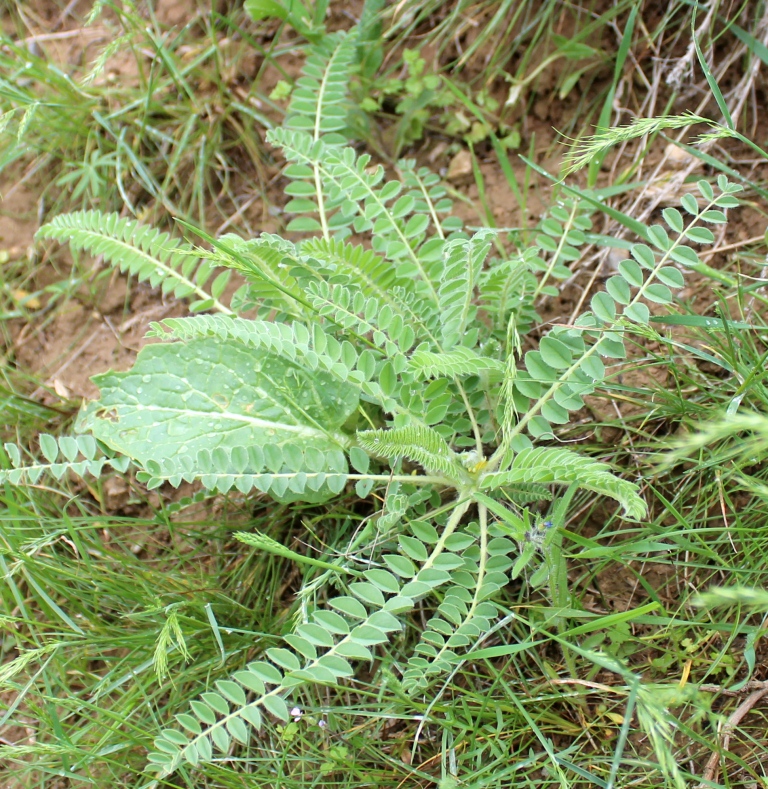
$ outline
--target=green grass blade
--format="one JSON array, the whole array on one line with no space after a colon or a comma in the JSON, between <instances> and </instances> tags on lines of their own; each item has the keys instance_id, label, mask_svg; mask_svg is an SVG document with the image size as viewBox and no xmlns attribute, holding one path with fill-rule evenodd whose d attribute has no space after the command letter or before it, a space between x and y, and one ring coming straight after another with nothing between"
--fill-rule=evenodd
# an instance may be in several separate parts
<instances>
[{"instance_id":1,"label":"green grass blade","mask_svg":"<svg viewBox=\"0 0 768 789\"><path fill-rule=\"evenodd\" d=\"M622 76L625 62L630 50L635 22L639 6L635 4L630 12L619 49L616 56L613 80L606 97L598 121L598 128L605 128L609 127L616 89ZM593 188L596 183L599 172L606 153L598 155L590 164L588 171L588 185Z\"/></svg>"},{"instance_id":2,"label":"green grass blade","mask_svg":"<svg viewBox=\"0 0 768 789\"><path fill-rule=\"evenodd\" d=\"M697 57L711 91L724 118L727 127L731 130L735 130L735 126L725 99L709 66L696 36L695 25L696 14L694 9L691 20L691 33Z\"/></svg>"},{"instance_id":3,"label":"green grass blade","mask_svg":"<svg viewBox=\"0 0 768 789\"><path fill-rule=\"evenodd\" d=\"M768 47L735 23L731 23L730 27L736 37L757 57L765 64L768 65Z\"/></svg>"}]
</instances>

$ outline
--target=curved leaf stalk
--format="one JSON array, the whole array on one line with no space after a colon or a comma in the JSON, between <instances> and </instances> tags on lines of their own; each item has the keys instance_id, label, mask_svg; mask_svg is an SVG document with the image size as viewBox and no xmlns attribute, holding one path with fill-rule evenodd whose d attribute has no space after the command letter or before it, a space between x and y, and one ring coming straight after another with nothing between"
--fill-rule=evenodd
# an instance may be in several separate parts
<instances>
[{"instance_id":1,"label":"curved leaf stalk","mask_svg":"<svg viewBox=\"0 0 768 789\"><path fill-rule=\"evenodd\" d=\"M522 345L517 329L515 316L513 312L508 322L506 336L506 358L504 364L504 374L501 386L500 395L502 407L501 430L502 437L498 449L499 455L502 459L509 456L509 451L515 425L519 419L517 408L514 401L514 383L517 376L517 359L522 356Z\"/></svg>"},{"instance_id":2,"label":"curved leaf stalk","mask_svg":"<svg viewBox=\"0 0 768 789\"><path fill-rule=\"evenodd\" d=\"M346 33L338 32L327 36L311 49L293 94L285 127L309 131L313 143L317 144L324 140L327 145L337 145L343 140L338 133L344 129L346 112L343 106L348 86L348 73L355 51L355 32ZM319 165L315 162L312 166L312 180L320 228L324 239L329 240L331 236L326 203L326 197Z\"/></svg>"},{"instance_id":3,"label":"curved leaf stalk","mask_svg":"<svg viewBox=\"0 0 768 789\"><path fill-rule=\"evenodd\" d=\"M201 475L197 472L182 474L176 471L148 470L142 475L141 480L153 490L165 481L176 487L183 481L200 479L207 489L226 492L234 488L246 493L269 481L270 484L281 480L292 481L299 477L303 478L301 488L293 492L299 493L306 489L308 484L317 478L342 477L345 482L370 481L384 484L396 482L424 486L432 486L447 487L453 484L449 478L439 475L358 474L335 474L331 472L284 472L265 474L241 473L224 472L220 473L212 472Z\"/></svg>"},{"instance_id":4,"label":"curved leaf stalk","mask_svg":"<svg viewBox=\"0 0 768 789\"><path fill-rule=\"evenodd\" d=\"M532 322L534 314L531 295L536 288L537 280L534 274L541 250L540 246L531 246L516 255L496 263L483 273L480 282L480 303L492 318L496 329L502 332L509 319L508 314L517 314L517 318L521 325L527 322L520 313L527 314Z\"/></svg>"},{"instance_id":5,"label":"curved leaf stalk","mask_svg":"<svg viewBox=\"0 0 768 789\"><path fill-rule=\"evenodd\" d=\"M251 289L259 289L258 297L273 300L281 297L281 303L286 312L293 313L295 317L306 318L311 309L294 277L287 273L285 261L289 259L295 267L302 266L294 247L278 237L263 234L256 239L246 241L232 234L216 239L206 234L204 238L215 250L210 259L228 268L237 270L245 277Z\"/></svg>"},{"instance_id":6,"label":"curved leaf stalk","mask_svg":"<svg viewBox=\"0 0 768 789\"><path fill-rule=\"evenodd\" d=\"M571 602L568 584L567 565L562 552L563 537L562 532L567 511L571 501L578 488L578 484L571 484L562 498L558 500L548 534L542 551L544 555L549 589L550 600L554 608L563 610L569 607ZM572 678L578 676L578 671L572 650L563 644L563 656ZM559 633L563 633L567 629L568 623L566 617L558 615L554 620Z\"/></svg>"},{"instance_id":7,"label":"curved leaf stalk","mask_svg":"<svg viewBox=\"0 0 768 789\"><path fill-rule=\"evenodd\" d=\"M330 239L330 234L326 212L324 194L322 186L321 174L319 167L315 167L314 178L317 199L319 219L321 226L321 231L325 240Z\"/></svg>"},{"instance_id":8,"label":"curved leaf stalk","mask_svg":"<svg viewBox=\"0 0 768 789\"><path fill-rule=\"evenodd\" d=\"M450 351L437 353L420 349L413 352L408 360L408 366L410 371L420 378L450 377L455 379L472 375L482 375L491 372L503 372L504 364L494 357L481 356L475 351L464 346L458 346Z\"/></svg>"},{"instance_id":9,"label":"curved leaf stalk","mask_svg":"<svg viewBox=\"0 0 768 789\"><path fill-rule=\"evenodd\" d=\"M489 600L509 579L507 571L513 564L507 553L517 547L515 543L505 538L496 538L491 542L486 508L479 502L479 535L465 551L455 545L445 560L435 566L447 569L458 561L457 573L446 572L444 593L418 644L403 676L403 687L408 692L427 689L430 679L448 672L460 660L455 650L464 649L486 635L498 613L498 606Z\"/></svg>"},{"instance_id":10,"label":"curved leaf stalk","mask_svg":"<svg viewBox=\"0 0 768 789\"><path fill-rule=\"evenodd\" d=\"M452 480L454 486L465 484L469 478L459 457L436 431L426 426L412 425L407 427L384 430L362 431L357 434L358 444L368 451L388 459L408 458L420 464L429 472L441 474Z\"/></svg>"},{"instance_id":11,"label":"curved leaf stalk","mask_svg":"<svg viewBox=\"0 0 768 789\"><path fill-rule=\"evenodd\" d=\"M517 485L542 484L577 485L585 489L613 498L621 503L628 517L641 517L645 512L645 505L638 495L634 484L612 474L609 465L564 448L552 447L537 447L524 449L513 455L507 470L498 472L486 472L479 478L479 490L495 490Z\"/></svg>"},{"instance_id":12,"label":"curved leaf stalk","mask_svg":"<svg viewBox=\"0 0 768 789\"><path fill-rule=\"evenodd\" d=\"M330 59L321 80L317 104L318 110L315 117L315 121L313 131L313 141L319 141L321 137L321 125L323 118L323 113L324 97L327 93L330 76L332 73L333 59ZM321 231L325 240L330 240L330 234L325 206L325 199L320 170L317 166L314 169L314 175L315 193L318 207L319 219L321 226ZM340 47L334 51L334 56L338 56L341 49Z\"/></svg>"},{"instance_id":13,"label":"curved leaf stalk","mask_svg":"<svg viewBox=\"0 0 768 789\"><path fill-rule=\"evenodd\" d=\"M478 502L478 517L480 529L480 556L476 578L476 584L474 593L466 614L463 619L462 625L468 623L475 616L478 607L482 601L481 597L483 584L486 574L486 569L488 558L488 511L486 506ZM448 643L446 643L433 659L433 663L439 661L448 650Z\"/></svg>"},{"instance_id":14,"label":"curved leaf stalk","mask_svg":"<svg viewBox=\"0 0 768 789\"><path fill-rule=\"evenodd\" d=\"M68 472L82 478L89 476L98 478L103 474L105 466L109 465L116 471L124 473L129 465L129 458L124 456L116 457L105 456L100 450L92 436L85 435L74 437L65 436L58 439L48 434L41 434L39 438L40 448L46 462L36 461L26 462L19 447L12 443L4 443L3 448L13 468L0 469L0 482L9 482L14 485L25 483L34 485L44 476L49 476L60 481Z\"/></svg>"},{"instance_id":15,"label":"curved leaf stalk","mask_svg":"<svg viewBox=\"0 0 768 789\"><path fill-rule=\"evenodd\" d=\"M388 321L386 327L376 318L381 316L385 309L376 297L367 298L358 292L353 294L349 289L341 285L328 286L326 282L309 283L308 290L310 300L318 315L329 319L344 330L362 337L369 333L372 337L374 345L383 348L386 355L390 357L398 352L407 353L416 341L415 331L395 312L395 319Z\"/></svg>"},{"instance_id":16,"label":"curved leaf stalk","mask_svg":"<svg viewBox=\"0 0 768 789\"><path fill-rule=\"evenodd\" d=\"M460 524L463 517L465 515L472 503L472 498L461 495L455 502L453 510L441 532L440 537L426 561L422 564L421 569L431 569L439 556L444 552L447 540L452 536Z\"/></svg>"},{"instance_id":17,"label":"curved leaf stalk","mask_svg":"<svg viewBox=\"0 0 768 789\"><path fill-rule=\"evenodd\" d=\"M495 234L481 229L468 239L456 238L448 241L443 245L441 265L435 277L439 280L438 297L439 316L441 324L442 348L448 350L460 345L464 344L469 325L476 315L475 292L480 272L491 246L490 237Z\"/></svg>"},{"instance_id":18,"label":"curved leaf stalk","mask_svg":"<svg viewBox=\"0 0 768 789\"><path fill-rule=\"evenodd\" d=\"M376 209L374 214L380 217L395 235L419 273L420 279L427 288L431 299L435 304L439 303L437 290L429 274L397 220L392 216L385 201L371 184L371 178L364 169L364 163L368 160L365 156L357 158L353 150L349 149L336 150L322 145L322 140L309 149L302 137L287 133L281 129L275 129L268 134L268 139L283 148L287 158L310 167L317 167L325 182L333 186L336 192L341 195L347 195L353 188L360 193L360 199L352 203L351 208L362 217L365 205L372 205ZM375 175L380 178L379 173L383 174L383 169L379 168Z\"/></svg>"}]
</instances>

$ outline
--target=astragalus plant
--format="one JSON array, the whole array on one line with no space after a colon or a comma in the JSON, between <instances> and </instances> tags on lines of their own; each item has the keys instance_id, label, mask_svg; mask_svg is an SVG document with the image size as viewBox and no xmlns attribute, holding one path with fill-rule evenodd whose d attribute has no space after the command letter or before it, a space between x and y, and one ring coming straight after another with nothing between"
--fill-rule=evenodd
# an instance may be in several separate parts
<instances>
[{"instance_id":1,"label":"astragalus plant","mask_svg":"<svg viewBox=\"0 0 768 789\"><path fill-rule=\"evenodd\" d=\"M353 682L358 662L368 663L407 627L420 630L411 654L395 676L403 694L422 694L491 631L499 615L498 592L514 577L548 588L558 605L568 605L567 579L559 552L567 501L578 487L617 501L627 519L642 519L646 508L634 483L616 476L608 465L553 441L557 426L566 425L606 378L606 364L621 364L628 334L642 333L651 318L648 303L667 305L684 283L684 270L699 263L694 246L715 240L705 225L722 223L738 188L725 181L699 183L700 197L683 197L682 210L664 209L664 224L653 225L575 323L542 328L535 307L568 276L590 232L590 205L569 199L553 204L529 248L506 255L495 230L464 230L437 175L403 160L392 178L346 138L348 77L358 53L354 34L333 34L314 46L295 89L286 123L268 136L286 159L289 229L309 236L298 242L267 233L251 239L225 234L201 250L137 222L95 212L59 215L38 234L95 254L176 296L193 299L191 317L164 320L150 329L156 342L142 349L131 371L96 375L102 396L82 409L74 437L41 437L39 462L14 445L5 447L13 466L1 475L14 483L70 472L100 474L106 462L123 471L129 463L149 488L197 481L211 491L271 496L281 502L327 502L339 496L381 503L334 562L323 564L294 630L227 681L218 681L158 736L149 763L163 777L185 762L194 766L251 740L267 715L285 721L302 686ZM232 269L246 281L227 304L222 299ZM423 628L411 615L417 608L426 613ZM245 540L274 549L258 534Z\"/></svg>"}]
</instances>

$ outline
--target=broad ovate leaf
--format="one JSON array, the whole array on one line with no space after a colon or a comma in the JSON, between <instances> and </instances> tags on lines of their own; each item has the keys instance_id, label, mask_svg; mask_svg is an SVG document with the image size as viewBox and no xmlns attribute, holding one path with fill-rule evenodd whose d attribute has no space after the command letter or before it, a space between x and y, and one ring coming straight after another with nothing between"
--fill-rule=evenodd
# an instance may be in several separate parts
<instances>
[{"instance_id":1,"label":"broad ovate leaf","mask_svg":"<svg viewBox=\"0 0 768 789\"><path fill-rule=\"evenodd\" d=\"M351 439L341 428L358 406L358 389L320 371L307 371L286 358L218 338L199 338L186 343L156 344L144 347L131 370L126 372L108 372L92 378L101 391L100 399L86 406L79 417L77 430L88 431L114 451L124 454L143 467L150 461L162 462L182 456L195 457L199 451L253 446L308 449L324 452L348 448Z\"/></svg>"}]
</instances>

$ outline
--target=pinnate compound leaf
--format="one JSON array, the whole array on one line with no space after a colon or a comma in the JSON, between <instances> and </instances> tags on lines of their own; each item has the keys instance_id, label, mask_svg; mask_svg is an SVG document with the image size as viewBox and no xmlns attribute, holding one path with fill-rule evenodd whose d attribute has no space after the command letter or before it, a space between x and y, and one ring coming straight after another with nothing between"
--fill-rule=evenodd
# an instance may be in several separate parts
<instances>
[{"instance_id":1,"label":"pinnate compound leaf","mask_svg":"<svg viewBox=\"0 0 768 789\"><path fill-rule=\"evenodd\" d=\"M171 291L178 298L197 297L197 310L205 303L205 308L231 314L231 310L207 293L203 286L214 269L207 261L201 261L194 248L168 234L115 213L106 214L93 210L59 215L38 230L37 238L54 239L62 243L69 243L72 248L103 256L110 264L137 277L139 281L147 281L154 287L162 287L164 293Z\"/></svg>"},{"instance_id":2,"label":"pinnate compound leaf","mask_svg":"<svg viewBox=\"0 0 768 789\"><path fill-rule=\"evenodd\" d=\"M420 464L429 472L441 474L453 479L463 479L466 475L458 457L438 432L428 426L413 426L384 430L372 430L359 432L357 436L359 444L368 452L388 459L407 458Z\"/></svg>"},{"instance_id":3,"label":"pinnate compound leaf","mask_svg":"<svg viewBox=\"0 0 768 789\"><path fill-rule=\"evenodd\" d=\"M533 448L517 453L507 471L490 473L483 477L481 487L485 490L501 488L522 483L541 483L567 485L575 483L581 487L614 499L622 505L626 517L633 519L642 518L646 512L646 505L638 494L636 485L613 474L609 465L578 454L567 449L553 448Z\"/></svg>"},{"instance_id":4,"label":"pinnate compound leaf","mask_svg":"<svg viewBox=\"0 0 768 789\"><path fill-rule=\"evenodd\" d=\"M409 368L420 378L432 378L442 376L455 377L486 373L490 371L502 373L505 365L497 359L480 355L468 348L459 346L450 351L439 353L422 350L414 351L409 360Z\"/></svg>"},{"instance_id":5,"label":"pinnate compound leaf","mask_svg":"<svg viewBox=\"0 0 768 789\"><path fill-rule=\"evenodd\" d=\"M474 316L473 299L478 276L491 245L492 231L485 230L477 232L470 240L458 239L447 242L443 250L444 264L438 295L444 348L449 349L458 344L470 319Z\"/></svg>"}]
</instances>

